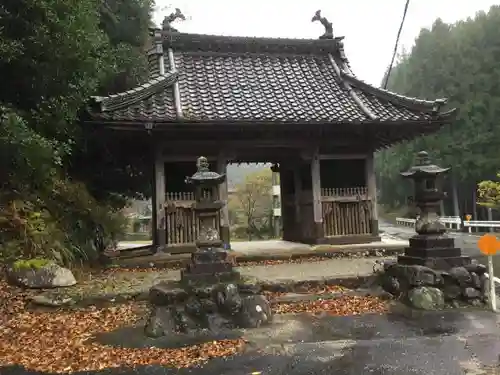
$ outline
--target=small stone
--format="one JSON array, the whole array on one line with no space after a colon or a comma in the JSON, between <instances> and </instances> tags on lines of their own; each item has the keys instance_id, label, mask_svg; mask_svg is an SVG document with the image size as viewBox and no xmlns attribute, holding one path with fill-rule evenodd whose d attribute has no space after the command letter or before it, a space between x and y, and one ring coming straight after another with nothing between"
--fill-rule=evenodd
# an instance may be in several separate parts
<instances>
[{"instance_id":1,"label":"small stone","mask_svg":"<svg viewBox=\"0 0 500 375\"><path fill-rule=\"evenodd\" d=\"M219 314L210 314L207 318L207 325L209 330L214 333L220 333L226 330L235 328L231 321L224 317Z\"/></svg>"},{"instance_id":2,"label":"small stone","mask_svg":"<svg viewBox=\"0 0 500 375\"><path fill-rule=\"evenodd\" d=\"M175 317L176 313L171 307L162 306L158 306L153 308L147 321L144 331L146 336L156 338L176 333L176 326L177 326Z\"/></svg>"},{"instance_id":3,"label":"small stone","mask_svg":"<svg viewBox=\"0 0 500 375\"><path fill-rule=\"evenodd\" d=\"M218 308L217 309L217 304L211 299L203 299L201 300L200 300L202 307L203 310L208 314L213 314L217 312Z\"/></svg>"},{"instance_id":4,"label":"small stone","mask_svg":"<svg viewBox=\"0 0 500 375\"><path fill-rule=\"evenodd\" d=\"M265 297L261 295L253 295L251 296L247 296L242 299L242 306L240 311L235 317L238 326L242 328L256 328L269 323L272 321L272 312L269 303Z\"/></svg>"},{"instance_id":5,"label":"small stone","mask_svg":"<svg viewBox=\"0 0 500 375\"><path fill-rule=\"evenodd\" d=\"M219 289L216 293L216 302L222 312L227 314L232 315L236 314L241 308L242 304L242 299L235 284L228 284L219 288Z\"/></svg>"},{"instance_id":6,"label":"small stone","mask_svg":"<svg viewBox=\"0 0 500 375\"><path fill-rule=\"evenodd\" d=\"M481 297L481 295L480 291L476 289L471 287L468 287L464 289L463 294L464 298L469 299L476 299Z\"/></svg>"},{"instance_id":7,"label":"small stone","mask_svg":"<svg viewBox=\"0 0 500 375\"><path fill-rule=\"evenodd\" d=\"M201 317L205 315L205 312L203 304L198 298L192 296L188 298L188 299L185 303L184 309L186 313L192 316L197 317Z\"/></svg>"},{"instance_id":8,"label":"small stone","mask_svg":"<svg viewBox=\"0 0 500 375\"><path fill-rule=\"evenodd\" d=\"M480 307L484 305L484 303L481 299L475 298L476 299L472 299L468 302L473 306L476 307Z\"/></svg>"},{"instance_id":9,"label":"small stone","mask_svg":"<svg viewBox=\"0 0 500 375\"><path fill-rule=\"evenodd\" d=\"M470 272L464 267L452 267L448 272L451 277L456 280L456 281L460 286L465 287L463 286L468 286L471 284L472 280Z\"/></svg>"},{"instance_id":10,"label":"small stone","mask_svg":"<svg viewBox=\"0 0 500 375\"><path fill-rule=\"evenodd\" d=\"M460 297L462 293L460 286L451 284L449 284L443 287L444 300L449 301L454 300Z\"/></svg>"},{"instance_id":11,"label":"small stone","mask_svg":"<svg viewBox=\"0 0 500 375\"><path fill-rule=\"evenodd\" d=\"M391 268L397 265L397 262L394 260L387 260L383 262L383 266L384 272L388 272Z\"/></svg>"},{"instance_id":12,"label":"small stone","mask_svg":"<svg viewBox=\"0 0 500 375\"><path fill-rule=\"evenodd\" d=\"M481 287L481 281L479 275L474 272L472 272L470 273L471 277L471 283L472 287L477 288L475 289L480 289Z\"/></svg>"},{"instance_id":13,"label":"small stone","mask_svg":"<svg viewBox=\"0 0 500 375\"><path fill-rule=\"evenodd\" d=\"M409 291L408 296L409 301L413 307L424 310L433 310L442 308L444 305L444 297L443 293L440 289L432 287L422 286L413 289Z\"/></svg>"},{"instance_id":14,"label":"small stone","mask_svg":"<svg viewBox=\"0 0 500 375\"><path fill-rule=\"evenodd\" d=\"M242 295L253 295L260 294L262 290L262 289L259 285L253 284L240 284L239 286L238 284L239 293Z\"/></svg>"},{"instance_id":15,"label":"small stone","mask_svg":"<svg viewBox=\"0 0 500 375\"><path fill-rule=\"evenodd\" d=\"M485 265L475 262L477 263L472 263L464 266L464 268L468 271L472 273L473 272L480 276L486 273L487 268Z\"/></svg>"},{"instance_id":16,"label":"small stone","mask_svg":"<svg viewBox=\"0 0 500 375\"><path fill-rule=\"evenodd\" d=\"M153 305L160 306L167 306L172 305L181 300L186 298L187 294L183 289L177 288L173 288L171 284L165 282L161 282L150 288L149 293L149 300Z\"/></svg>"},{"instance_id":17,"label":"small stone","mask_svg":"<svg viewBox=\"0 0 500 375\"><path fill-rule=\"evenodd\" d=\"M438 285L442 282L442 278L437 272L432 269L428 267L417 265L405 265L395 264L387 269L386 272L389 275L397 278L402 285L417 286L431 286Z\"/></svg>"},{"instance_id":18,"label":"small stone","mask_svg":"<svg viewBox=\"0 0 500 375\"><path fill-rule=\"evenodd\" d=\"M37 305L51 307L59 307L72 305L76 302L71 298L55 298L44 295L36 295L31 298L32 303L33 303Z\"/></svg>"},{"instance_id":19,"label":"small stone","mask_svg":"<svg viewBox=\"0 0 500 375\"><path fill-rule=\"evenodd\" d=\"M384 290L385 291L391 294L396 296L400 294L402 291L398 279L394 277L389 276L387 277L383 277L381 285Z\"/></svg>"}]
</instances>

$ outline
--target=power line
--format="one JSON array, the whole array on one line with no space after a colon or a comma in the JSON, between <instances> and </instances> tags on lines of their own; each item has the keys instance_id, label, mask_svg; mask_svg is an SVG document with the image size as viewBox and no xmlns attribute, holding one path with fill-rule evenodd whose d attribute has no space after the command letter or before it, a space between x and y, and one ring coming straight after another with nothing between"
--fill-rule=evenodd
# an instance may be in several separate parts
<instances>
[{"instance_id":1,"label":"power line","mask_svg":"<svg viewBox=\"0 0 500 375\"><path fill-rule=\"evenodd\" d=\"M391 61L386 75L385 80L383 87L385 90L387 87L389 79L393 66L399 44L399 42L401 34L405 20L409 5L410 1L411 0L407 0L405 5L404 10L399 29L397 35L393 52Z\"/></svg>"}]
</instances>

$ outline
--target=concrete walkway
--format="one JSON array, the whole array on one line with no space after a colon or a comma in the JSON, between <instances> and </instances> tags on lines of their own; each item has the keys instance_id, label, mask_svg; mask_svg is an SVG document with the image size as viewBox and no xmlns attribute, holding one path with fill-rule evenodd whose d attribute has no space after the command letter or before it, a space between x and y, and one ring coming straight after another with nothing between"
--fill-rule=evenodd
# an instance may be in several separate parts
<instances>
[{"instance_id":1,"label":"concrete walkway","mask_svg":"<svg viewBox=\"0 0 500 375\"><path fill-rule=\"evenodd\" d=\"M349 255L364 256L390 256L403 252L404 248L408 245L408 241L395 239L384 235L381 241L363 244L339 245L310 245L279 240L275 240L244 242L234 242L232 245L232 251L228 253L237 262L251 261L280 260L285 260L301 258L322 257L328 257L330 258ZM117 265L132 267L141 267L153 265L162 266L180 262L188 262L192 254L170 254L161 252L150 255L141 255L135 256L126 254L112 262ZM123 248L131 243L121 243Z\"/></svg>"},{"instance_id":2,"label":"concrete walkway","mask_svg":"<svg viewBox=\"0 0 500 375\"><path fill-rule=\"evenodd\" d=\"M231 243L231 250L243 254L253 254L273 252L301 252L322 249L362 249L373 249L386 248L403 247L408 246L408 241L395 238L394 236L382 234L381 241L372 242L364 244L334 245L309 245L301 243L279 240L245 241L235 241ZM153 244L150 242L141 241L139 242L131 242L123 241L118 244L118 249L129 249L147 246Z\"/></svg>"}]
</instances>

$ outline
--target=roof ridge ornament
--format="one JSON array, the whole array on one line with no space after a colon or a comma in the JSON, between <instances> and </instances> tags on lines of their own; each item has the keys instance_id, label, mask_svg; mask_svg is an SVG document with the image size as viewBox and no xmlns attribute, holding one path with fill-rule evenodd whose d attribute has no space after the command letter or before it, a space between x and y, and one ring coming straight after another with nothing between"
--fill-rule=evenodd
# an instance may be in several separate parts
<instances>
[{"instance_id":1,"label":"roof ridge ornament","mask_svg":"<svg viewBox=\"0 0 500 375\"><path fill-rule=\"evenodd\" d=\"M317 10L315 14L311 20L311 22L315 22L318 21L324 26L325 30L324 34L323 35L318 38L320 39L334 39L333 31L333 27L332 23L327 20L326 18L321 16L321 10Z\"/></svg>"},{"instance_id":2,"label":"roof ridge ornament","mask_svg":"<svg viewBox=\"0 0 500 375\"><path fill-rule=\"evenodd\" d=\"M178 30L171 25L172 23L178 19L185 21L187 19L179 8L175 8L175 12L174 12L167 16L165 16L162 22L162 29L163 31L172 32L178 32Z\"/></svg>"}]
</instances>

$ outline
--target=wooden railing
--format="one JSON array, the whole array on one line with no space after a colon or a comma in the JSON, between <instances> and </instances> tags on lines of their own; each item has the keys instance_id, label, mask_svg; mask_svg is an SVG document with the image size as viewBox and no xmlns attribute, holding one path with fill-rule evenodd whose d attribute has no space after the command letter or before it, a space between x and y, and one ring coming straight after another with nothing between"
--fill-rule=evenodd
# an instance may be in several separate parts
<instances>
[{"instance_id":1,"label":"wooden railing","mask_svg":"<svg viewBox=\"0 0 500 375\"><path fill-rule=\"evenodd\" d=\"M344 199L350 200L355 199L359 200L364 198L364 200L368 199L368 194L367 187L352 187L348 188L322 188L321 191L322 199L326 200L339 199L341 200Z\"/></svg>"}]
</instances>

